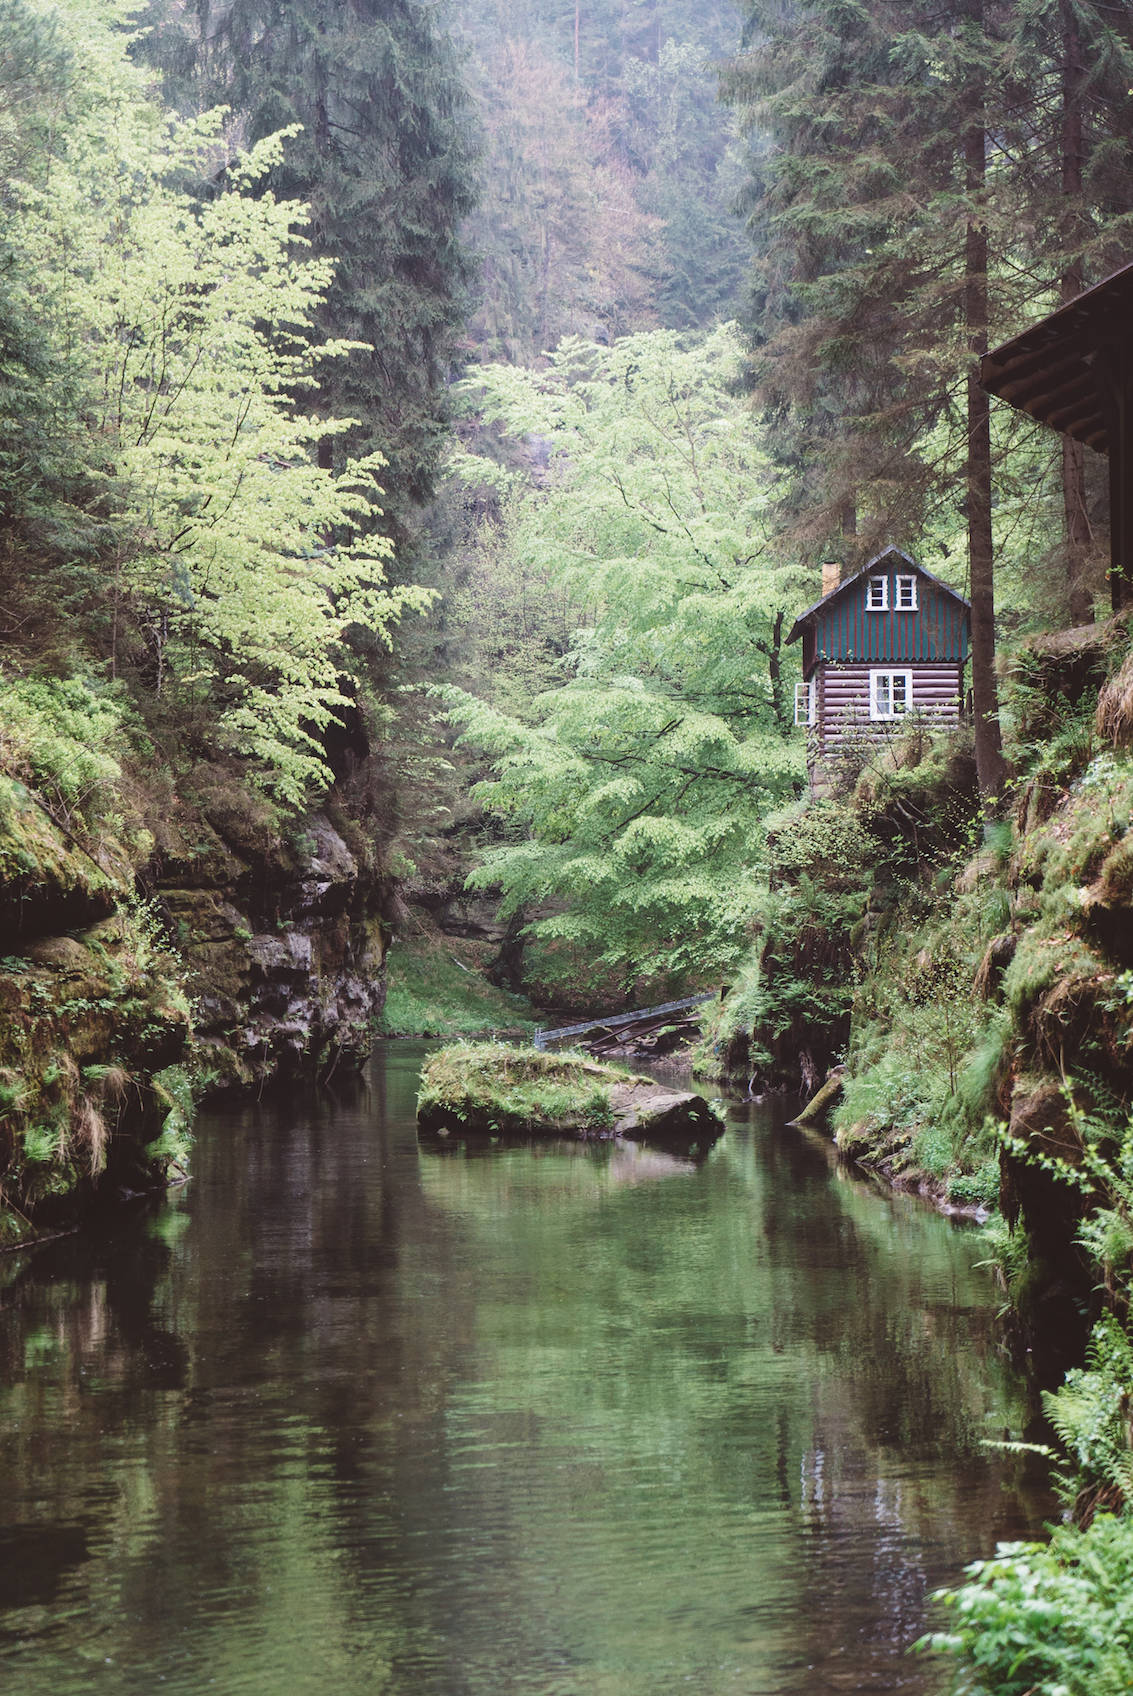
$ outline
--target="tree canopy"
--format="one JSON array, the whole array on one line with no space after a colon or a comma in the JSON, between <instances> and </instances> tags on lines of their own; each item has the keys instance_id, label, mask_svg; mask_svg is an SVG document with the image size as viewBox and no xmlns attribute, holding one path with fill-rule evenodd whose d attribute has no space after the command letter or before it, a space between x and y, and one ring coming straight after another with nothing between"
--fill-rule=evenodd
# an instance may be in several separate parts
<instances>
[{"instance_id":1,"label":"tree canopy","mask_svg":"<svg viewBox=\"0 0 1133 1696\"><path fill-rule=\"evenodd\" d=\"M781 649L785 619L802 585L768 547L767 513L771 474L733 390L742 352L732 329L687 342L670 331L625 337L611 350L568 337L540 374L493 366L468 379L464 392L479 413L541 447L537 479L524 496L512 543L519 554L586 607L559 685L543 692L527 714L508 713L451 691L449 706L468 738L495 759L495 775L480 791L488 808L507 822L512 839L487 855L475 879L503 887L505 916L553 901L568 908L537 920L534 932L584 942L603 960L624 970L720 971L744 949L752 867L760 860L760 819L796 788L802 770ZM467 482L514 476L468 456L458 466Z\"/></svg>"},{"instance_id":2,"label":"tree canopy","mask_svg":"<svg viewBox=\"0 0 1133 1696\"><path fill-rule=\"evenodd\" d=\"M383 634L404 607L424 604L421 591L383 587L390 544L366 534L381 462L373 455L333 471L318 465L318 445L345 425L304 411L320 363L347 358L351 345L321 340L315 326L331 276L330 262L305 253L307 210L264 191L263 180L284 158L288 136L269 137L235 157L220 145L221 115L183 121L165 118L147 97L142 74L127 59L122 7L111 0L69 0L61 8L26 0L27 78L46 77L59 94L56 121L29 149L23 175L7 177L6 296L17 322L36 326L35 365L12 360L14 396L34 373L44 425L67 449L52 490L38 496L23 464L10 465L4 503L26 535L45 499L65 533L84 530L90 563L80 576L70 553L56 550L30 586L18 579L20 555L11 559L10 593L25 600L64 592L114 675L129 674L243 757L254 779L293 806L327 777L318 734L340 703L345 634L356 621ZM204 199L184 188L220 162L225 165L223 190ZM25 124L41 122L34 102L11 107L16 149Z\"/></svg>"}]
</instances>

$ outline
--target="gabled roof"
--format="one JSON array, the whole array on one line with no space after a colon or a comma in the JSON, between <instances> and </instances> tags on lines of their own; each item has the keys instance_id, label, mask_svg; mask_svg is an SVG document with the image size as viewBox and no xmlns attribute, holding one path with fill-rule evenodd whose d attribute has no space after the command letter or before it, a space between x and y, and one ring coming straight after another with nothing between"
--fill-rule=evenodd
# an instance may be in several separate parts
<instances>
[{"instance_id":1,"label":"gabled roof","mask_svg":"<svg viewBox=\"0 0 1133 1696\"><path fill-rule=\"evenodd\" d=\"M982 357L979 376L983 387L1035 419L1103 453L1107 452L1115 403L1108 380L1116 364L1113 355L1133 344L1133 268L1130 264Z\"/></svg>"},{"instance_id":2,"label":"gabled roof","mask_svg":"<svg viewBox=\"0 0 1133 1696\"><path fill-rule=\"evenodd\" d=\"M825 607L830 605L886 562L895 561L902 572L911 572L931 583L940 591L970 610L970 602L898 548L892 546L885 549L861 568L824 595L798 616L786 639L787 645L800 637L805 626Z\"/></svg>"}]
</instances>

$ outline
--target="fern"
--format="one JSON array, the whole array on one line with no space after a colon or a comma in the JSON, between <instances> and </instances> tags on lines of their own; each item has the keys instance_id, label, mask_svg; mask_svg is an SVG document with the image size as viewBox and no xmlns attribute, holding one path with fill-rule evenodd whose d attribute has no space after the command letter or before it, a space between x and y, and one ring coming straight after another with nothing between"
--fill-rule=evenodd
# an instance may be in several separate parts
<instances>
[{"instance_id":1,"label":"fern","mask_svg":"<svg viewBox=\"0 0 1133 1696\"><path fill-rule=\"evenodd\" d=\"M1086 1522L1100 1506L1119 1508L1133 1501L1133 1343L1113 1315L1105 1315L1093 1329L1084 1367L1070 1370L1060 1390L1043 1394L1045 1412L1075 1467L1056 1476L1056 1483L1067 1500L1075 1503L1075 1519Z\"/></svg>"}]
</instances>

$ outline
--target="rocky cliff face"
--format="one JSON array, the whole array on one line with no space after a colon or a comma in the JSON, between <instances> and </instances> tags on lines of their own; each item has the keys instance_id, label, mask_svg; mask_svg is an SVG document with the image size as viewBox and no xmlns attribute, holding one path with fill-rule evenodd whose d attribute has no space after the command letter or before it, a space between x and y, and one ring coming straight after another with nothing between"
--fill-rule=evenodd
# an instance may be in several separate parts
<instances>
[{"instance_id":1,"label":"rocky cliff face","mask_svg":"<svg viewBox=\"0 0 1133 1696\"><path fill-rule=\"evenodd\" d=\"M302 1072L326 1075L342 1063L360 1064L373 1044L385 996L385 919L392 891L344 814L332 802L331 809L310 815L286 839L220 818L199 827L194 849L167 847L157 863L157 896L185 962L187 987L194 1000L196 1039L207 1089L245 1086Z\"/></svg>"},{"instance_id":2,"label":"rocky cliff face","mask_svg":"<svg viewBox=\"0 0 1133 1696\"><path fill-rule=\"evenodd\" d=\"M0 960L0 1246L33 1234L33 1225L50 1228L66 1222L98 1197L163 1182L178 1148L171 1135L179 1109L166 1074L185 1053L190 1033L190 1010L177 962L165 948L151 913L136 900L127 870L110 859L102 865L49 815L27 786L0 776L0 918L4 953Z\"/></svg>"},{"instance_id":3,"label":"rocky cliff face","mask_svg":"<svg viewBox=\"0 0 1133 1696\"><path fill-rule=\"evenodd\" d=\"M102 1198L164 1183L184 1158L193 1097L301 1074L322 1076L364 1060L374 1040L385 994L385 918L392 894L375 847L336 792L323 809L282 828L276 815L219 769L194 773L193 800L170 798L160 817L148 819L146 861L135 868L116 842L80 843L25 784L0 776L0 1245L67 1223Z\"/></svg>"}]
</instances>

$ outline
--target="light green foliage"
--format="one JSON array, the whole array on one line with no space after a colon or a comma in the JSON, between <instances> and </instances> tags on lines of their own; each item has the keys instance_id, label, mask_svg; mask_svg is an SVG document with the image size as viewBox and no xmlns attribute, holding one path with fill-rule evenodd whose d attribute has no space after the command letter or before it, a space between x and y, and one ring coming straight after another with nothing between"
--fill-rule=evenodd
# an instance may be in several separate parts
<instances>
[{"instance_id":1,"label":"light green foliage","mask_svg":"<svg viewBox=\"0 0 1133 1696\"><path fill-rule=\"evenodd\" d=\"M519 480L481 460L456 459L454 463L458 481L464 473L474 482L481 479L489 510L462 527L462 534L454 542L443 606L444 635L456 631L459 642L446 647L447 671L473 694L486 696L506 714L528 715L532 699L559 682L578 627L588 622L589 594L563 582L553 561L525 546L528 492ZM460 499L451 480L446 495ZM487 478L498 478L498 485L489 489Z\"/></svg>"},{"instance_id":2,"label":"light green foliage","mask_svg":"<svg viewBox=\"0 0 1133 1696\"><path fill-rule=\"evenodd\" d=\"M39 790L60 820L71 829L88 827L107 816L121 772L120 758L125 750L124 726L127 714L122 692L79 678L7 679L0 675L0 768L25 778Z\"/></svg>"},{"instance_id":3,"label":"light green foliage","mask_svg":"<svg viewBox=\"0 0 1133 1696\"><path fill-rule=\"evenodd\" d=\"M921 1641L921 1647L947 1651L960 1662L954 1688L958 1696L1122 1696L1133 1684L1133 1651L1129 1625L1133 1614L1133 1518L1100 1516L1084 1534L1069 1526L1056 1529L1049 1544L1025 1543L1000 1544L996 1557L967 1567L968 1584L936 1595L950 1613L950 1628Z\"/></svg>"},{"instance_id":4,"label":"light green foliage","mask_svg":"<svg viewBox=\"0 0 1133 1696\"><path fill-rule=\"evenodd\" d=\"M157 1105L166 1109L158 1135L145 1149L147 1159L167 1171L172 1166L183 1170L193 1143L192 1125L194 1116L196 1091L193 1074L183 1065L169 1066L154 1075L152 1082Z\"/></svg>"},{"instance_id":5,"label":"light green foliage","mask_svg":"<svg viewBox=\"0 0 1133 1696\"><path fill-rule=\"evenodd\" d=\"M286 125L296 125L297 135L258 184L258 192L311 205L311 249L331 266L316 317L320 335L365 344L351 359L323 363L310 407L324 420L352 421L334 444L335 459L378 451L388 460L388 512L380 528L404 538L410 504L429 498L447 422L447 387L472 269L459 229L474 200L468 102L441 8L414 0L293 0L265 6L262 0L145 0L140 17L147 27L134 52L162 69L165 97L182 113L196 113L222 103L231 109L231 133L256 144Z\"/></svg>"},{"instance_id":6,"label":"light green foliage","mask_svg":"<svg viewBox=\"0 0 1133 1696\"><path fill-rule=\"evenodd\" d=\"M55 358L48 392L53 410L83 432L96 500L116 518L118 542L105 587L112 604L111 664L131 660L124 625L141 634L148 671L186 716L202 709L219 722L220 741L247 759L254 779L292 806L327 778L316 736L341 701L336 678L343 636L353 622L384 633L403 606L422 604L420 593L382 588L387 545L358 535L374 510L376 458L349 467L338 479L315 464L315 448L336 425L305 417L296 402L312 384L318 358L347 358L347 343L311 346L311 326L331 275L330 263L302 257L304 208L254 191L284 147L278 136L231 160L221 147L218 115L187 123L164 120L146 99L143 77L126 60L115 0L69 0L57 13L62 34L83 58L85 87L38 182L19 185L12 265ZM205 201L193 198L178 185L213 173L226 161L226 188Z\"/></svg>"},{"instance_id":7,"label":"light green foliage","mask_svg":"<svg viewBox=\"0 0 1133 1696\"><path fill-rule=\"evenodd\" d=\"M530 1030L536 1022L527 1001L492 986L477 968L483 961L466 964L458 954L471 958L471 950L445 937L437 940L403 941L392 947L387 958L388 988L381 1023L384 1035L453 1035L509 1030Z\"/></svg>"},{"instance_id":8,"label":"light green foliage","mask_svg":"<svg viewBox=\"0 0 1133 1696\"><path fill-rule=\"evenodd\" d=\"M797 1040L809 1049L815 1041L844 1039L854 988L861 971L851 940L865 913L876 849L854 812L838 803L820 800L767 818L767 874L753 890L754 925L759 939L758 958L747 965L723 1007L715 1041L726 1045L743 1027L752 1031L748 1058L753 1069L770 1064Z\"/></svg>"},{"instance_id":9,"label":"light green foliage","mask_svg":"<svg viewBox=\"0 0 1133 1696\"><path fill-rule=\"evenodd\" d=\"M486 807L507 821L514 840L487 855L474 879L481 887L503 886L505 915L554 899L566 912L540 922L539 933L584 943L608 964L713 973L739 957L750 917L754 869L762 858L761 818L795 789L801 776L801 742L793 734L783 636L787 609L800 598L798 574L776 562L764 528L767 472L731 386L739 370L736 337L727 329L687 343L667 332L628 337L609 350L568 339L541 374L491 367L465 387L482 416L546 447L548 468L524 499L513 542L524 563L593 608L591 623L575 633L567 682L537 698L529 713L504 714L493 705L450 691L448 703L467 740L492 757L497 775L479 791ZM465 459L459 469L470 481L499 475Z\"/></svg>"}]
</instances>

